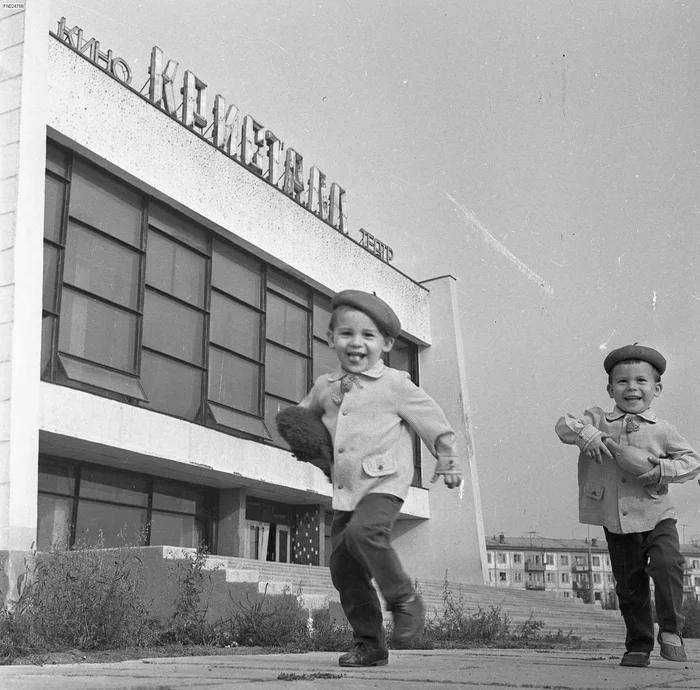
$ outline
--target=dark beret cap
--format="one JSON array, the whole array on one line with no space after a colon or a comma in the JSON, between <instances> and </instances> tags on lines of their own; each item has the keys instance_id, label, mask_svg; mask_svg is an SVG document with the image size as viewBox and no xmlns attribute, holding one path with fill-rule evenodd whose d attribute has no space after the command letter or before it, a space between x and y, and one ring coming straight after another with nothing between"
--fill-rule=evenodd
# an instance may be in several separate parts
<instances>
[{"instance_id":1,"label":"dark beret cap","mask_svg":"<svg viewBox=\"0 0 700 690\"><path fill-rule=\"evenodd\" d=\"M622 361L631 360L639 360L647 362L656 368L660 374L664 374L666 367L666 359L655 349L634 343L611 351L606 357L603 365L606 372L610 374L614 366Z\"/></svg>"},{"instance_id":2,"label":"dark beret cap","mask_svg":"<svg viewBox=\"0 0 700 690\"><path fill-rule=\"evenodd\" d=\"M387 336L395 338L401 333L401 323L394 311L387 303L375 295L357 290L345 290L336 294L332 299L331 305L332 311L341 306L348 306L364 313L372 319L375 323Z\"/></svg>"}]
</instances>

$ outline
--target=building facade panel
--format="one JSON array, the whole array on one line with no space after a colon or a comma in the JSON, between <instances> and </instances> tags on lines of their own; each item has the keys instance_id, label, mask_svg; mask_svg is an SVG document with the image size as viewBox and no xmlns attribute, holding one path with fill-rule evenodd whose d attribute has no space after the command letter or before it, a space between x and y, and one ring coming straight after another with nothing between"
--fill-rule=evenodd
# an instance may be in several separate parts
<instances>
[{"instance_id":1,"label":"building facade panel","mask_svg":"<svg viewBox=\"0 0 700 690\"><path fill-rule=\"evenodd\" d=\"M325 341L332 294L348 287L375 292L395 308L405 329L386 363L406 371L440 401L459 435L468 480L460 493L427 489L433 462L416 442L414 484L403 506L398 542L408 568L419 577L443 577L442 543L452 537L449 565L456 581L482 582L486 573L480 503L454 292L438 282L432 291L408 278L383 259L326 219L301 179L291 194L263 178L243 132L243 150L225 153L193 126L187 126L90 59L81 34L59 23L59 36L45 36L46 16L25 14L22 32L27 45L40 39L44 48L31 54L32 86L23 80L17 131L2 159L17 168L3 183L3 198L18 201L2 218L3 276L10 276L0 289L3 363L8 375L0 412L0 505L8 507L0 518L1 550L126 544L202 547L221 555L317 565L327 563L331 487L320 469L294 460L277 434L273 420L280 409L300 401L316 377L338 366ZM448 391L434 362L448 360L456 373ZM15 241L15 230L21 224L23 246ZM312 184L321 183L318 171L310 171Z\"/></svg>"}]
</instances>

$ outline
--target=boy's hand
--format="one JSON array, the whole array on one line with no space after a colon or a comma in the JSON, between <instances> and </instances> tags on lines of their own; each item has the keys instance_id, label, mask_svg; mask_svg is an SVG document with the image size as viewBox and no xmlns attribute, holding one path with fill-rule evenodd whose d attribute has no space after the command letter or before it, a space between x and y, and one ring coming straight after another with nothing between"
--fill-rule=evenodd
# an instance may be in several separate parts
<instances>
[{"instance_id":1,"label":"boy's hand","mask_svg":"<svg viewBox=\"0 0 700 690\"><path fill-rule=\"evenodd\" d=\"M441 458L443 459L438 459L433 476L430 483L435 483L441 475L443 476L445 484L448 488L455 488L461 485L462 479L462 474L457 464L453 458Z\"/></svg>"},{"instance_id":2,"label":"boy's hand","mask_svg":"<svg viewBox=\"0 0 700 690\"><path fill-rule=\"evenodd\" d=\"M647 459L654 466L653 469L639 476L638 480L644 484L658 484L661 479L660 459L650 453Z\"/></svg>"},{"instance_id":3,"label":"boy's hand","mask_svg":"<svg viewBox=\"0 0 700 690\"><path fill-rule=\"evenodd\" d=\"M606 445L605 441L610 437L602 436L591 441L586 451L586 452L592 460L598 464L603 465L603 458L613 459L613 455Z\"/></svg>"}]
</instances>

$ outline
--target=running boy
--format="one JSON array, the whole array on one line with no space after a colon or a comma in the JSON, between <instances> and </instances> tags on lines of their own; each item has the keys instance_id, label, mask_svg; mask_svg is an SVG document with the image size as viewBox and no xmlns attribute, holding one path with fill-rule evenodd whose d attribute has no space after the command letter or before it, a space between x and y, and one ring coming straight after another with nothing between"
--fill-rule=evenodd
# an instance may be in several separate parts
<instances>
[{"instance_id":1,"label":"running boy","mask_svg":"<svg viewBox=\"0 0 700 690\"><path fill-rule=\"evenodd\" d=\"M557 421L556 432L563 443L577 445L580 450L578 469L580 523L604 526L621 611L627 628L626 651L621 661L622 666L647 666L654 643L654 627L651 604L650 577L654 582L654 594L659 631L658 638L662 658L674 661L687 661L681 634L684 621L681 611L682 604L684 559L680 551L675 511L668 494L668 483L689 481L700 472L700 457L670 423L657 417L651 409L652 402L662 391L661 376L666 368L666 359L656 350L635 343L610 352L602 364L608 376L607 393L616 402L613 411L608 413L597 407L589 408L580 418L568 414ZM624 452L630 446L647 452L652 469L638 476L622 469L611 452ZM651 483L653 491L646 489Z\"/></svg>"},{"instance_id":2,"label":"running boy","mask_svg":"<svg viewBox=\"0 0 700 690\"><path fill-rule=\"evenodd\" d=\"M327 335L330 346L338 357L340 369L334 373L320 376L307 396L300 404L320 416L334 442L332 549L330 568L333 582L354 634L354 648L339 658L340 666L378 666L388 664L388 652L384 635L381 605L372 583L373 577L393 615L394 629L392 643L397 647L407 646L423 630L425 609L420 595L416 593L391 544L391 532L413 479L413 451L408 425L415 430L437 460L433 483L441 475L449 488L458 487L463 479L458 463L454 432L436 402L410 381L407 373L384 366L381 355L390 351L401 329L399 319L389 305L374 295L356 290L344 290L332 299L332 315Z\"/></svg>"}]
</instances>

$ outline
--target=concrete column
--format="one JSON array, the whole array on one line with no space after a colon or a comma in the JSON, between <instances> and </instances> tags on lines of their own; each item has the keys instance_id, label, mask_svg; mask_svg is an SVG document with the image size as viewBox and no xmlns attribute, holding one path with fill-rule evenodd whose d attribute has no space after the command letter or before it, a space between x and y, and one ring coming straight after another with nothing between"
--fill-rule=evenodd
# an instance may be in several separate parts
<instances>
[{"instance_id":1,"label":"concrete column","mask_svg":"<svg viewBox=\"0 0 700 690\"><path fill-rule=\"evenodd\" d=\"M22 10L0 9L0 553L0 589L11 599L17 571L22 568L24 555L36 540L37 510L38 426L42 295L44 190L46 143L46 111L48 31L48 0L28 0Z\"/></svg>"},{"instance_id":2,"label":"concrete column","mask_svg":"<svg viewBox=\"0 0 700 690\"><path fill-rule=\"evenodd\" d=\"M423 447L423 486L430 489L430 519L425 521L400 520L396 527L394 541L409 575L421 579L442 579L447 572L448 581L477 584L488 583L487 559L475 453L469 407L460 319L456 293L455 280L452 276L444 276L421 283L430 290L430 311L432 346L422 352L420 358L420 382L425 391L441 406L455 431L464 475L464 484L458 489L448 489L441 480L434 484L429 484L436 463L427 450Z\"/></svg>"},{"instance_id":3,"label":"concrete column","mask_svg":"<svg viewBox=\"0 0 700 690\"><path fill-rule=\"evenodd\" d=\"M236 557L244 557L246 522L245 518L246 510L246 488L237 488L220 490L219 511L218 546L218 555Z\"/></svg>"}]
</instances>

